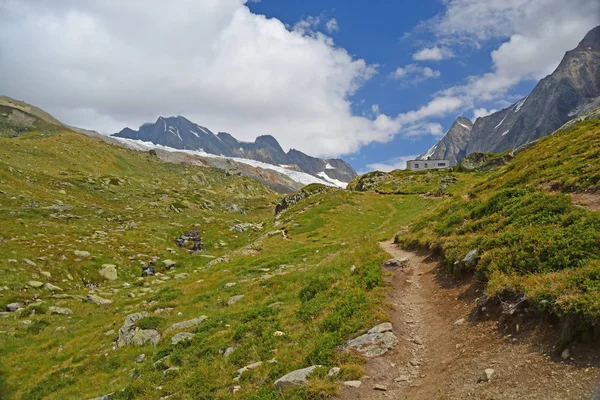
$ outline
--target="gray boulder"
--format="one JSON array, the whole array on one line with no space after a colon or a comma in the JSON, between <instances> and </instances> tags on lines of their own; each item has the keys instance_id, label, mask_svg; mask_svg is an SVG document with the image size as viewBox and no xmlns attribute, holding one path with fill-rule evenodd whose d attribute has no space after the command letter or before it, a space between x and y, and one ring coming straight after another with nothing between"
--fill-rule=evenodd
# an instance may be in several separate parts
<instances>
[{"instance_id":1,"label":"gray boulder","mask_svg":"<svg viewBox=\"0 0 600 400\"><path fill-rule=\"evenodd\" d=\"M350 340L346 343L346 349L356 351L362 355L369 358L383 355L389 350L394 347L397 342L397 337L391 331L392 327L390 323L384 323L372 328L368 333L354 339Z\"/></svg>"},{"instance_id":2,"label":"gray boulder","mask_svg":"<svg viewBox=\"0 0 600 400\"><path fill-rule=\"evenodd\" d=\"M476 249L471 251L465 256L463 260L462 260L465 265L466 266L470 268L471 267L475 266L476 263L478 258L478 250Z\"/></svg>"},{"instance_id":3,"label":"gray boulder","mask_svg":"<svg viewBox=\"0 0 600 400\"><path fill-rule=\"evenodd\" d=\"M246 296L242 295L237 295L229 298L226 303L227 303L228 306L230 306L234 304Z\"/></svg>"},{"instance_id":4,"label":"gray boulder","mask_svg":"<svg viewBox=\"0 0 600 400\"><path fill-rule=\"evenodd\" d=\"M75 256L79 258L86 258L90 257L90 253L86 251L75 250L74 253Z\"/></svg>"},{"instance_id":5,"label":"gray boulder","mask_svg":"<svg viewBox=\"0 0 600 400\"><path fill-rule=\"evenodd\" d=\"M171 342L172 345L177 345L178 343L190 340L194 335L190 333L184 332L180 333L178 333L172 337Z\"/></svg>"},{"instance_id":6,"label":"gray boulder","mask_svg":"<svg viewBox=\"0 0 600 400\"><path fill-rule=\"evenodd\" d=\"M112 301L93 294L92 294L85 296L83 299L84 302L89 302L98 305L103 305L110 304L113 302Z\"/></svg>"},{"instance_id":7,"label":"gray boulder","mask_svg":"<svg viewBox=\"0 0 600 400\"><path fill-rule=\"evenodd\" d=\"M98 273L104 278L110 281L114 281L117 280L118 276L117 269L115 265L111 264L105 264L99 269Z\"/></svg>"},{"instance_id":8,"label":"gray boulder","mask_svg":"<svg viewBox=\"0 0 600 400\"><path fill-rule=\"evenodd\" d=\"M198 325L208 318L207 316L200 316L200 317L190 320L180 322L172 325L168 328L167 327L166 331L176 330L187 329Z\"/></svg>"},{"instance_id":9,"label":"gray boulder","mask_svg":"<svg viewBox=\"0 0 600 400\"><path fill-rule=\"evenodd\" d=\"M161 337L159 332L153 329L141 329L135 326L135 322L148 316L148 313L144 311L139 313L131 314L126 316L124 324L119 330L117 342L117 347L122 347L128 345L136 345L140 346L149 343L156 345L159 341Z\"/></svg>"},{"instance_id":10,"label":"gray boulder","mask_svg":"<svg viewBox=\"0 0 600 400\"><path fill-rule=\"evenodd\" d=\"M307 379L309 375L313 373L315 369L321 367L321 365L316 365L293 371L285 375L277 380L274 384L275 388L280 390L284 390L287 388L295 386L302 386L307 384Z\"/></svg>"},{"instance_id":11,"label":"gray boulder","mask_svg":"<svg viewBox=\"0 0 600 400\"><path fill-rule=\"evenodd\" d=\"M16 302L13 303L10 303L6 305L6 311L10 312L14 312L18 310L24 306L20 303Z\"/></svg>"},{"instance_id":12,"label":"gray boulder","mask_svg":"<svg viewBox=\"0 0 600 400\"><path fill-rule=\"evenodd\" d=\"M51 307L50 305L49 310L51 314L66 315L72 315L73 313L73 311L72 310L68 308L64 308L52 306Z\"/></svg>"}]
</instances>

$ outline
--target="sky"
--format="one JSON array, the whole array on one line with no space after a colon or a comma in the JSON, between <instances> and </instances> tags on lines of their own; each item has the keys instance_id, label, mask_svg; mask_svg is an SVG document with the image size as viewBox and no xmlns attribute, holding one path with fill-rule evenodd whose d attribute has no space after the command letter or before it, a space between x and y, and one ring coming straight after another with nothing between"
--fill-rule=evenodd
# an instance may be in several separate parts
<instances>
[{"instance_id":1,"label":"sky","mask_svg":"<svg viewBox=\"0 0 600 400\"><path fill-rule=\"evenodd\" d=\"M227 131L240 140L251 141L261 134L272 134L285 149L294 148L314 156L344 158L358 171L403 169L406 160L423 153L440 139L458 115L473 119L504 108L527 95L539 80L554 70L567 50L574 48L586 33L600 22L600 3L596 0L300 0L125 0L0 0L0 93L43 108L65 123L110 134L156 120L160 116L182 115L214 132Z\"/></svg>"}]
</instances>

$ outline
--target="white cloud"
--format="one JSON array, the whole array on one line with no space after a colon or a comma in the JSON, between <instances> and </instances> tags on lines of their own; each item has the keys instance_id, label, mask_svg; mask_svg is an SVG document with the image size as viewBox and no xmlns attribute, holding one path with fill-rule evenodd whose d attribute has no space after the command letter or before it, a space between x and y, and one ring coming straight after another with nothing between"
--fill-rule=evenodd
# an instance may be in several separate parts
<instances>
[{"instance_id":1,"label":"white cloud","mask_svg":"<svg viewBox=\"0 0 600 400\"><path fill-rule=\"evenodd\" d=\"M388 172L399 169L406 169L407 161L416 159L420 155L408 155L410 156L405 156L394 158L385 162L369 164L366 166L372 170L376 170L384 172Z\"/></svg>"},{"instance_id":2,"label":"white cloud","mask_svg":"<svg viewBox=\"0 0 600 400\"><path fill-rule=\"evenodd\" d=\"M339 31L339 25L337 19L333 18L326 22L325 27L328 33L332 34L333 33Z\"/></svg>"},{"instance_id":3,"label":"white cloud","mask_svg":"<svg viewBox=\"0 0 600 400\"><path fill-rule=\"evenodd\" d=\"M42 107L68 123L108 133L116 132L126 126L135 128L162 115L182 115L215 131L229 131L241 140L252 140L260 134L275 135L284 148L296 148L316 156L335 156L354 152L367 143L388 141L401 129L397 118L379 115L374 119L353 115L350 97L377 72L377 67L350 55L346 50L335 45L330 37L313 29L324 21L319 17L308 18L291 30L279 20L251 13L243 0L179 0L170 5L167 13L163 0L85 0L21 1L0 1L0 84L0 92Z\"/></svg>"},{"instance_id":4,"label":"white cloud","mask_svg":"<svg viewBox=\"0 0 600 400\"><path fill-rule=\"evenodd\" d=\"M441 123L419 123L410 126L403 132L406 137L414 137L427 135L431 135L437 137L442 137L444 133Z\"/></svg>"},{"instance_id":5,"label":"white cloud","mask_svg":"<svg viewBox=\"0 0 600 400\"><path fill-rule=\"evenodd\" d=\"M483 108L473 109L473 116L472 120L474 121L478 118L484 117L488 115L492 114L498 111L499 110L495 109L487 110L488 109L481 107Z\"/></svg>"},{"instance_id":6,"label":"white cloud","mask_svg":"<svg viewBox=\"0 0 600 400\"><path fill-rule=\"evenodd\" d=\"M429 67L422 67L416 64L410 64L403 67L398 67L395 71L390 74L390 78L408 83L414 84L430 79L435 78L439 78L441 74L440 71L434 70Z\"/></svg>"},{"instance_id":7,"label":"white cloud","mask_svg":"<svg viewBox=\"0 0 600 400\"><path fill-rule=\"evenodd\" d=\"M413 55L413 59L417 61L439 61L450 58L454 56L453 52L447 48L435 46L431 48L425 48L419 51Z\"/></svg>"}]
</instances>

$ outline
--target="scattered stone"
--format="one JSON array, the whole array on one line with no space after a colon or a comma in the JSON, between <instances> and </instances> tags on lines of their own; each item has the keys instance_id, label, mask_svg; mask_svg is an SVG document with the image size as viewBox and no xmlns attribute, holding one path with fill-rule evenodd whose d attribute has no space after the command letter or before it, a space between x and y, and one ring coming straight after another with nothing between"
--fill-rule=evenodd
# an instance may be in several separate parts
<instances>
[{"instance_id":1,"label":"scattered stone","mask_svg":"<svg viewBox=\"0 0 600 400\"><path fill-rule=\"evenodd\" d=\"M383 263L383 267L396 268L404 268L409 266L410 265L410 261L408 257L404 257L402 258L394 258L387 261Z\"/></svg>"},{"instance_id":2,"label":"scattered stone","mask_svg":"<svg viewBox=\"0 0 600 400\"><path fill-rule=\"evenodd\" d=\"M353 381L347 381L343 383L344 385L345 386L355 388L360 388L360 387L362 384L362 382L357 380Z\"/></svg>"},{"instance_id":3,"label":"scattered stone","mask_svg":"<svg viewBox=\"0 0 600 400\"><path fill-rule=\"evenodd\" d=\"M492 379L495 374L495 370L490 368L486 369L485 369L483 373L478 379L478 383L484 382L488 382Z\"/></svg>"},{"instance_id":4,"label":"scattered stone","mask_svg":"<svg viewBox=\"0 0 600 400\"><path fill-rule=\"evenodd\" d=\"M81 258L86 258L90 257L90 253L86 251L75 250L74 253L76 257Z\"/></svg>"},{"instance_id":5,"label":"scattered stone","mask_svg":"<svg viewBox=\"0 0 600 400\"><path fill-rule=\"evenodd\" d=\"M190 230L185 232L179 237L175 241L175 243L178 247L187 249L188 251L193 252L198 251L203 249L203 245L201 237L199 236L200 232L197 230Z\"/></svg>"},{"instance_id":6,"label":"scattered stone","mask_svg":"<svg viewBox=\"0 0 600 400\"><path fill-rule=\"evenodd\" d=\"M63 291L63 289L50 283L46 283L44 286L45 289L52 292L57 291Z\"/></svg>"},{"instance_id":7,"label":"scattered stone","mask_svg":"<svg viewBox=\"0 0 600 400\"><path fill-rule=\"evenodd\" d=\"M477 251L476 249L471 251L466 255L462 261L465 265L467 267L471 267L475 266L476 263L478 258L478 249Z\"/></svg>"},{"instance_id":8,"label":"scattered stone","mask_svg":"<svg viewBox=\"0 0 600 400\"><path fill-rule=\"evenodd\" d=\"M178 373L180 369L179 367L171 367L164 371L163 372L163 376L165 376L174 375Z\"/></svg>"},{"instance_id":9,"label":"scattered stone","mask_svg":"<svg viewBox=\"0 0 600 400\"><path fill-rule=\"evenodd\" d=\"M130 298L136 298L136 295L133 293L129 293L128 296Z\"/></svg>"},{"instance_id":10,"label":"scattered stone","mask_svg":"<svg viewBox=\"0 0 600 400\"><path fill-rule=\"evenodd\" d=\"M350 272L353 273L356 271L356 266L354 265L353 264L350 268Z\"/></svg>"},{"instance_id":11,"label":"scattered stone","mask_svg":"<svg viewBox=\"0 0 600 400\"><path fill-rule=\"evenodd\" d=\"M23 259L24 262L30 266L34 267L38 265L34 262L28 259Z\"/></svg>"},{"instance_id":12,"label":"scattered stone","mask_svg":"<svg viewBox=\"0 0 600 400\"><path fill-rule=\"evenodd\" d=\"M47 278L51 278L51 276L52 276L50 272L46 271L44 271L40 270L40 274Z\"/></svg>"},{"instance_id":13,"label":"scattered stone","mask_svg":"<svg viewBox=\"0 0 600 400\"><path fill-rule=\"evenodd\" d=\"M407 382L411 379L406 375L401 375L395 379L395 382L399 383L402 382Z\"/></svg>"},{"instance_id":14,"label":"scattered stone","mask_svg":"<svg viewBox=\"0 0 600 400\"><path fill-rule=\"evenodd\" d=\"M200 316L198 318L177 323L174 324L165 330L167 331L176 330L187 329L198 325L208 318L207 316Z\"/></svg>"},{"instance_id":15,"label":"scattered stone","mask_svg":"<svg viewBox=\"0 0 600 400\"><path fill-rule=\"evenodd\" d=\"M266 307L276 307L280 306L284 304L283 302L275 302L270 304Z\"/></svg>"},{"instance_id":16,"label":"scattered stone","mask_svg":"<svg viewBox=\"0 0 600 400\"><path fill-rule=\"evenodd\" d=\"M13 303L10 303L6 305L6 311L9 312L14 312L18 310L24 306L20 303L16 302Z\"/></svg>"},{"instance_id":17,"label":"scattered stone","mask_svg":"<svg viewBox=\"0 0 600 400\"><path fill-rule=\"evenodd\" d=\"M563 350L561 354L561 358L564 360L566 360L570 358L570 350L567 348Z\"/></svg>"},{"instance_id":18,"label":"scattered stone","mask_svg":"<svg viewBox=\"0 0 600 400\"><path fill-rule=\"evenodd\" d=\"M155 266L154 262L150 262L149 264L142 262L142 277L154 276L155 274L155 269L154 271Z\"/></svg>"},{"instance_id":19,"label":"scattered stone","mask_svg":"<svg viewBox=\"0 0 600 400\"><path fill-rule=\"evenodd\" d=\"M330 369L327 375L330 377L333 377L338 376L341 370L339 367L334 367Z\"/></svg>"},{"instance_id":20,"label":"scattered stone","mask_svg":"<svg viewBox=\"0 0 600 400\"><path fill-rule=\"evenodd\" d=\"M397 337L390 331L387 329L391 329L391 324L385 323L372 328L368 333L354 339L350 340L346 343L346 349L356 351L366 357L375 357L383 355L397 343Z\"/></svg>"},{"instance_id":21,"label":"scattered stone","mask_svg":"<svg viewBox=\"0 0 600 400\"><path fill-rule=\"evenodd\" d=\"M131 344L140 346L149 342L155 345L158 343L161 337L159 332L153 329L148 329L144 330L135 326L135 322L148 316L148 312L142 312L131 314L126 316L124 324L119 330L117 341L117 347L122 347Z\"/></svg>"},{"instance_id":22,"label":"scattered stone","mask_svg":"<svg viewBox=\"0 0 600 400\"><path fill-rule=\"evenodd\" d=\"M145 359L146 355L143 353L139 355L136 359L136 363L142 363Z\"/></svg>"},{"instance_id":23,"label":"scattered stone","mask_svg":"<svg viewBox=\"0 0 600 400\"><path fill-rule=\"evenodd\" d=\"M307 377L314 372L315 368L321 367L321 365L315 365L313 366L293 371L287 374L275 381L274 385L276 389L283 390L289 387L298 386L302 386L307 384Z\"/></svg>"},{"instance_id":24,"label":"scattered stone","mask_svg":"<svg viewBox=\"0 0 600 400\"><path fill-rule=\"evenodd\" d=\"M118 276L117 269L116 265L110 264L103 264L101 268L97 272L104 278L110 281L114 281L117 280Z\"/></svg>"},{"instance_id":25,"label":"scattered stone","mask_svg":"<svg viewBox=\"0 0 600 400\"><path fill-rule=\"evenodd\" d=\"M177 273L179 274L175 274L174 277L175 280L181 280L185 279L189 277L189 274L187 273Z\"/></svg>"},{"instance_id":26,"label":"scattered stone","mask_svg":"<svg viewBox=\"0 0 600 400\"><path fill-rule=\"evenodd\" d=\"M242 387L239 385L235 385L227 388L227 389L229 392L234 394L241 390Z\"/></svg>"},{"instance_id":27,"label":"scattered stone","mask_svg":"<svg viewBox=\"0 0 600 400\"><path fill-rule=\"evenodd\" d=\"M42 288L44 285L44 283L39 281L32 280L27 283L28 287L29 286L36 289Z\"/></svg>"},{"instance_id":28,"label":"scattered stone","mask_svg":"<svg viewBox=\"0 0 600 400\"><path fill-rule=\"evenodd\" d=\"M177 345L178 343L190 340L194 335L190 333L184 332L180 333L178 333L172 337L171 342L172 345Z\"/></svg>"},{"instance_id":29,"label":"scattered stone","mask_svg":"<svg viewBox=\"0 0 600 400\"><path fill-rule=\"evenodd\" d=\"M280 337L285 336L285 333L281 331L277 331L272 334L276 337Z\"/></svg>"},{"instance_id":30,"label":"scattered stone","mask_svg":"<svg viewBox=\"0 0 600 400\"><path fill-rule=\"evenodd\" d=\"M89 400L110 400L114 395L114 393L110 393L108 394L91 399Z\"/></svg>"},{"instance_id":31,"label":"scattered stone","mask_svg":"<svg viewBox=\"0 0 600 400\"><path fill-rule=\"evenodd\" d=\"M237 232L242 233L250 229L254 230L255 231L262 230L263 228L263 224L245 223L241 223L239 224L234 225L229 229L233 232Z\"/></svg>"},{"instance_id":32,"label":"scattered stone","mask_svg":"<svg viewBox=\"0 0 600 400\"><path fill-rule=\"evenodd\" d=\"M115 331L113 329L106 331L104 334L104 336L111 336L115 334Z\"/></svg>"},{"instance_id":33,"label":"scattered stone","mask_svg":"<svg viewBox=\"0 0 600 400\"><path fill-rule=\"evenodd\" d=\"M454 325L457 326L462 326L464 324L465 320L466 319L462 318L454 322Z\"/></svg>"},{"instance_id":34,"label":"scattered stone","mask_svg":"<svg viewBox=\"0 0 600 400\"><path fill-rule=\"evenodd\" d=\"M223 358L228 358L233 352L236 349L233 347L228 347L225 351L223 355L225 357Z\"/></svg>"},{"instance_id":35,"label":"scattered stone","mask_svg":"<svg viewBox=\"0 0 600 400\"><path fill-rule=\"evenodd\" d=\"M278 362L278 360L274 358L272 360L271 358L268 362L268 364L277 364Z\"/></svg>"},{"instance_id":36,"label":"scattered stone","mask_svg":"<svg viewBox=\"0 0 600 400\"><path fill-rule=\"evenodd\" d=\"M421 346L422 344L423 346L423 341L419 336L415 336L412 341L416 344Z\"/></svg>"},{"instance_id":37,"label":"scattered stone","mask_svg":"<svg viewBox=\"0 0 600 400\"><path fill-rule=\"evenodd\" d=\"M246 296L242 295L236 295L229 298L226 303L229 307L230 306L234 304Z\"/></svg>"},{"instance_id":38,"label":"scattered stone","mask_svg":"<svg viewBox=\"0 0 600 400\"><path fill-rule=\"evenodd\" d=\"M240 376L245 372L249 371L248 370L256 368L262 365L263 364L262 361L258 361L258 362L253 363L241 368L237 370L237 374Z\"/></svg>"},{"instance_id":39,"label":"scattered stone","mask_svg":"<svg viewBox=\"0 0 600 400\"><path fill-rule=\"evenodd\" d=\"M226 288L230 288L237 285L237 283L233 282L228 282L230 283L226 283L225 286Z\"/></svg>"},{"instance_id":40,"label":"scattered stone","mask_svg":"<svg viewBox=\"0 0 600 400\"><path fill-rule=\"evenodd\" d=\"M169 270L174 268L176 265L176 261L169 259L167 259L162 261L165 266L165 268Z\"/></svg>"},{"instance_id":41,"label":"scattered stone","mask_svg":"<svg viewBox=\"0 0 600 400\"><path fill-rule=\"evenodd\" d=\"M110 304L113 302L112 301L93 294L90 294L82 298L84 302L89 302L98 305L103 305Z\"/></svg>"},{"instance_id":42,"label":"scattered stone","mask_svg":"<svg viewBox=\"0 0 600 400\"><path fill-rule=\"evenodd\" d=\"M379 384L375 384L373 387L374 390L381 391L387 391L387 386Z\"/></svg>"},{"instance_id":43,"label":"scattered stone","mask_svg":"<svg viewBox=\"0 0 600 400\"><path fill-rule=\"evenodd\" d=\"M50 305L49 310L51 314L66 315L72 315L73 313L73 311L72 310L68 308L64 308L52 306L51 307Z\"/></svg>"}]
</instances>

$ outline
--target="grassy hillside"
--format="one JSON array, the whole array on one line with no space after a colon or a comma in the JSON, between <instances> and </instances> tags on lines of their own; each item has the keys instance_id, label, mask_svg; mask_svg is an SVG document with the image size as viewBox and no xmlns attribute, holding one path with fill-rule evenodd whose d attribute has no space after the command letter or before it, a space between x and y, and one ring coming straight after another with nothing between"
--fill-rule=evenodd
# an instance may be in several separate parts
<instances>
[{"instance_id":1,"label":"grassy hillside","mask_svg":"<svg viewBox=\"0 0 600 400\"><path fill-rule=\"evenodd\" d=\"M542 139L533 147L521 153L508 165L490 172L483 176L464 193L458 193L434 211L424 214L411 226L410 231L397 237L397 242L408 249L428 248L440 253L446 266L454 272L474 271L477 278L487 281L487 292L492 297L504 291L524 293L535 307L558 317L576 319L581 329L600 323L600 213L595 205L586 206L585 201L596 201L600 193L600 120L582 122L568 129ZM478 251L472 261L465 256L473 250Z\"/></svg>"},{"instance_id":2,"label":"grassy hillside","mask_svg":"<svg viewBox=\"0 0 600 400\"><path fill-rule=\"evenodd\" d=\"M224 171L163 163L147 154L120 149L54 126L40 128L37 121L18 134L0 137L0 309L19 301L24 308L0 317L0 397L10 399L84 399L115 392L113 399L155 399L170 395L172 399L246 398L251 399L280 398L272 384L276 379L295 369L315 364L323 365L307 387L286 393L287 398L317 397L335 392L339 384L324 376L328 367L341 366L340 380L360 377L362 360L340 352L340 344L386 319L380 264L386 257L376 243L392 236L396 229L441 201L413 196L384 197L373 193L327 191L297 202L274 218L278 196L252 180L228 176ZM149 316L136 322L141 329L157 329L162 337L156 345L115 347L115 341L127 315L146 310ZM187 230L199 230L205 247L193 255L173 242ZM188 329L168 331L167 326L201 316L208 316L200 325ZM118 277L112 282L99 273L105 264L115 265ZM171 345L173 335L184 331L195 334L190 341ZM156 262L156 276L141 277L142 263ZM112 302L100 305L82 301L89 293ZM263 364L242 374L238 382L236 370L260 360ZM69 308L73 315L54 314L52 307ZM5 119L4 133L15 125ZM171 260L177 264L171 271L164 265ZM242 387L235 395L231 393L235 384ZM142 353L145 360L135 362Z\"/></svg>"}]
</instances>

